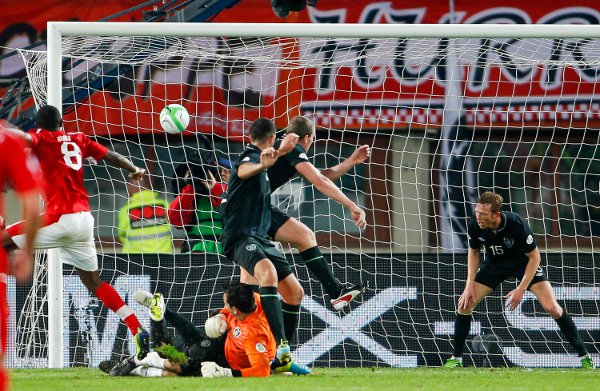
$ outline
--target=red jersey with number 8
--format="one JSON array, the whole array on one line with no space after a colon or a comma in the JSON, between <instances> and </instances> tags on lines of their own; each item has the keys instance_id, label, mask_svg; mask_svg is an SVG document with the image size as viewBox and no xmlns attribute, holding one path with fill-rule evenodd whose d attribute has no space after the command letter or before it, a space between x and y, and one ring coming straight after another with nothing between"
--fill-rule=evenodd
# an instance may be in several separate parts
<instances>
[{"instance_id":1,"label":"red jersey with number 8","mask_svg":"<svg viewBox=\"0 0 600 391\"><path fill-rule=\"evenodd\" d=\"M87 158L98 160L105 156L109 149L92 140L86 135L82 133L66 133L61 130L51 131L39 129L34 133L30 133L32 140L31 147L33 152L38 157L45 180L45 189L46 199L45 214L56 216L90 210L88 195L83 182L83 160Z\"/></svg>"}]
</instances>

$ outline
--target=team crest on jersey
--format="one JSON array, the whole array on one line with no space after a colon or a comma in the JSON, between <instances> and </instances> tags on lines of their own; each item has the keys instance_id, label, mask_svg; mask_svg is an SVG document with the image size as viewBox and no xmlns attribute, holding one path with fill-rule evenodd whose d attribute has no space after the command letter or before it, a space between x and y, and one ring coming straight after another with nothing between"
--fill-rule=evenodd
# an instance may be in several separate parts
<instances>
[{"instance_id":1,"label":"team crest on jersey","mask_svg":"<svg viewBox=\"0 0 600 391\"><path fill-rule=\"evenodd\" d=\"M211 341L209 340L203 340L201 343L201 347L205 348L211 346Z\"/></svg>"},{"instance_id":2,"label":"team crest on jersey","mask_svg":"<svg viewBox=\"0 0 600 391\"><path fill-rule=\"evenodd\" d=\"M245 162L250 161L250 157L244 157L246 158L242 159L242 162Z\"/></svg>"},{"instance_id":3,"label":"team crest on jersey","mask_svg":"<svg viewBox=\"0 0 600 391\"><path fill-rule=\"evenodd\" d=\"M507 248L512 248L514 245L514 239L513 239L509 237L505 237L503 240Z\"/></svg>"},{"instance_id":4,"label":"team crest on jersey","mask_svg":"<svg viewBox=\"0 0 600 391\"><path fill-rule=\"evenodd\" d=\"M308 158L306 154L307 153L300 153L299 156L299 158L306 160L308 160Z\"/></svg>"},{"instance_id":5,"label":"team crest on jersey","mask_svg":"<svg viewBox=\"0 0 600 391\"><path fill-rule=\"evenodd\" d=\"M246 246L246 250L251 252L256 250L257 248L258 247L254 244L250 244Z\"/></svg>"},{"instance_id":6,"label":"team crest on jersey","mask_svg":"<svg viewBox=\"0 0 600 391\"><path fill-rule=\"evenodd\" d=\"M257 342L256 347L257 352L262 353L264 353L266 351L266 347L262 344Z\"/></svg>"},{"instance_id":7,"label":"team crest on jersey","mask_svg":"<svg viewBox=\"0 0 600 391\"><path fill-rule=\"evenodd\" d=\"M240 337L242 333L241 329L240 327L236 327L233 332L233 336L236 338Z\"/></svg>"},{"instance_id":8,"label":"team crest on jersey","mask_svg":"<svg viewBox=\"0 0 600 391\"><path fill-rule=\"evenodd\" d=\"M526 241L527 244L532 244L533 242L533 237L531 234L527 236Z\"/></svg>"}]
</instances>

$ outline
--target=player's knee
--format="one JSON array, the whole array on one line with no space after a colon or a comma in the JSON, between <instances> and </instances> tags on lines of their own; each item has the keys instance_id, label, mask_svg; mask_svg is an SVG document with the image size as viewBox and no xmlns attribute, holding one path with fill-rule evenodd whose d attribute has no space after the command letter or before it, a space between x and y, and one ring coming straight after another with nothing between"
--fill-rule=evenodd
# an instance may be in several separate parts
<instances>
[{"instance_id":1,"label":"player's knee","mask_svg":"<svg viewBox=\"0 0 600 391\"><path fill-rule=\"evenodd\" d=\"M561 317L563 313L563 310L561 306L556 302L543 306L544 310L554 319L557 319Z\"/></svg>"},{"instance_id":2,"label":"player's knee","mask_svg":"<svg viewBox=\"0 0 600 391\"><path fill-rule=\"evenodd\" d=\"M294 304L299 304L301 303L304 296L304 291L301 285L298 284L293 290L291 299L292 299Z\"/></svg>"}]
</instances>

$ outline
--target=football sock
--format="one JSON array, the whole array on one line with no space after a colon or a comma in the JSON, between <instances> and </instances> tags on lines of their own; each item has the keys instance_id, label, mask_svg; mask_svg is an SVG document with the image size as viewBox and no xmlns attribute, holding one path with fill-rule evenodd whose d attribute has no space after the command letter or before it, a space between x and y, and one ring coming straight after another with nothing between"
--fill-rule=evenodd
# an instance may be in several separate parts
<instances>
[{"instance_id":1,"label":"football sock","mask_svg":"<svg viewBox=\"0 0 600 391\"><path fill-rule=\"evenodd\" d=\"M299 305L291 305L281 301L282 312L283 316L283 320L286 337L289 343L291 344L295 335L298 326L301 306Z\"/></svg>"},{"instance_id":2,"label":"football sock","mask_svg":"<svg viewBox=\"0 0 600 391\"><path fill-rule=\"evenodd\" d=\"M318 246L300 252L300 255L309 271L313 273L331 299L334 299L339 297L342 291L342 287L334 276L331 268L324 258Z\"/></svg>"},{"instance_id":3,"label":"football sock","mask_svg":"<svg viewBox=\"0 0 600 391\"><path fill-rule=\"evenodd\" d=\"M267 319L272 332L276 340L276 343L279 344L281 340L287 340L285 332L284 325L281 303L277 294L277 287L271 286L266 287L260 287L261 302Z\"/></svg>"},{"instance_id":4,"label":"football sock","mask_svg":"<svg viewBox=\"0 0 600 391\"><path fill-rule=\"evenodd\" d=\"M103 303L106 306L118 315L129 329L133 335L136 335L138 328L142 326L139 321L129 306L127 306L115 289L110 284L103 282L100 287L96 290L95 294Z\"/></svg>"},{"instance_id":5,"label":"football sock","mask_svg":"<svg viewBox=\"0 0 600 391\"><path fill-rule=\"evenodd\" d=\"M139 367L134 368L130 373L130 375L136 376L147 377L161 377L162 375L163 370L158 368L138 366Z\"/></svg>"},{"instance_id":6,"label":"football sock","mask_svg":"<svg viewBox=\"0 0 600 391\"><path fill-rule=\"evenodd\" d=\"M144 359L140 360L137 359L137 357L134 358L135 364L139 366L146 366L163 369L165 368L164 365L166 361L166 359L161 358L158 353L159 352L149 352Z\"/></svg>"},{"instance_id":7,"label":"football sock","mask_svg":"<svg viewBox=\"0 0 600 391\"><path fill-rule=\"evenodd\" d=\"M563 309L563 315L559 318L555 320L563 334L570 344L575 348L577 352L579 357L585 356L588 352L584 345L576 327L573 321L567 313Z\"/></svg>"},{"instance_id":8,"label":"football sock","mask_svg":"<svg viewBox=\"0 0 600 391\"><path fill-rule=\"evenodd\" d=\"M260 287L259 285L247 284L245 284L251 287L253 292L256 293L260 293Z\"/></svg>"},{"instance_id":9,"label":"football sock","mask_svg":"<svg viewBox=\"0 0 600 391\"><path fill-rule=\"evenodd\" d=\"M471 314L465 315L457 313L455 321L453 357L458 358L462 357L466 340L470 331L471 323Z\"/></svg>"}]
</instances>

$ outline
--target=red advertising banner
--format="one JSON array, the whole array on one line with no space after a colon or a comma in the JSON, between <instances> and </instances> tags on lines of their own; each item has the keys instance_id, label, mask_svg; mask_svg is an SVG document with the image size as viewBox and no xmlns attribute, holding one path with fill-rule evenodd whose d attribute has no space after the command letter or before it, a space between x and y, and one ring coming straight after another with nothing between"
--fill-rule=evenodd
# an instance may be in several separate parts
<instances>
[{"instance_id":1,"label":"red advertising banner","mask_svg":"<svg viewBox=\"0 0 600 391\"><path fill-rule=\"evenodd\" d=\"M260 63L247 64L234 72L231 66L217 66L209 70L202 67L194 74L192 65L171 73L142 66L136 68L135 94L129 95L105 91L96 93L65 118L90 121L90 126L96 134L108 133L153 132L158 129L158 111L168 103L182 103L192 115L191 131L213 132L228 137L240 137L250 121L262 116L275 118L282 127L288 117L301 113L313 116L319 125L347 129L374 128L383 130L409 126L438 128L442 121L446 87L440 73L439 45L420 55L418 65L402 55L391 64L363 63L360 57L378 47L366 39L361 51L337 46L334 38L328 42L333 49L332 58L345 57L344 65L330 66L318 61L301 69L279 69L277 73L264 71ZM518 57L518 45L512 40L492 41L481 39L472 41L473 49L465 52L465 59L458 59L464 74L462 91L464 118L470 125L491 127L500 126L587 126L600 120L600 101L595 96L600 65L583 66L576 63L587 54L586 42L579 40L548 40L546 46L535 48L538 64L518 67L511 62ZM319 0L316 7L310 7L283 20L276 18L266 0L244 0L217 15L213 22L403 23L448 23L450 16L447 1L413 1L409 6L403 1L355 1L343 3L332 0ZM567 0L548 2L536 0L525 3L518 1L497 1L492 4L477 2L457 2L454 22L468 24L600 24L600 2L581 0L576 8ZM21 47L43 38L45 20L95 20L133 5L134 1L109 0L90 8L87 2L40 0L28 8L17 6L15 0L6 0L0 46ZM0 78L7 79L23 75L23 64L13 57L0 63ZM280 48L281 58L292 59L306 55L302 48L305 40L300 39ZM397 39L397 49L410 54L416 41Z\"/></svg>"}]
</instances>

